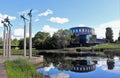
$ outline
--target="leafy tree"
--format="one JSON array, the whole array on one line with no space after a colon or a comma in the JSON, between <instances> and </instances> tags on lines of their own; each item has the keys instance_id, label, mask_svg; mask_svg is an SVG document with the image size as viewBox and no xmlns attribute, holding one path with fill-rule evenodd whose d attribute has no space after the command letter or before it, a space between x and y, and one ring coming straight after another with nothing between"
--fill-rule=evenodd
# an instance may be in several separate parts
<instances>
[{"instance_id":1,"label":"leafy tree","mask_svg":"<svg viewBox=\"0 0 120 78\"><path fill-rule=\"evenodd\" d=\"M58 37L58 40L59 48L63 48L67 47L70 43L71 39L72 34L73 35L71 31L69 30L59 30L53 35Z\"/></svg>"},{"instance_id":2,"label":"leafy tree","mask_svg":"<svg viewBox=\"0 0 120 78\"><path fill-rule=\"evenodd\" d=\"M119 35L118 40L120 43L120 37Z\"/></svg>"},{"instance_id":3,"label":"leafy tree","mask_svg":"<svg viewBox=\"0 0 120 78\"><path fill-rule=\"evenodd\" d=\"M120 33L119 31L118 43L120 43Z\"/></svg>"},{"instance_id":4,"label":"leafy tree","mask_svg":"<svg viewBox=\"0 0 120 78\"><path fill-rule=\"evenodd\" d=\"M33 46L37 49L44 49L44 43L46 39L50 37L50 34L45 32L38 32L34 35L36 36L33 38Z\"/></svg>"},{"instance_id":5,"label":"leafy tree","mask_svg":"<svg viewBox=\"0 0 120 78\"><path fill-rule=\"evenodd\" d=\"M0 40L0 48L4 48L2 47L3 45L3 41L1 37Z\"/></svg>"},{"instance_id":6,"label":"leafy tree","mask_svg":"<svg viewBox=\"0 0 120 78\"><path fill-rule=\"evenodd\" d=\"M89 42L95 42L96 40L96 35L92 35L90 38Z\"/></svg>"},{"instance_id":7,"label":"leafy tree","mask_svg":"<svg viewBox=\"0 0 120 78\"><path fill-rule=\"evenodd\" d=\"M20 49L24 49L24 39L20 39L19 42L19 47ZM29 49L29 38L26 38L26 48Z\"/></svg>"},{"instance_id":8,"label":"leafy tree","mask_svg":"<svg viewBox=\"0 0 120 78\"><path fill-rule=\"evenodd\" d=\"M71 37L70 46L74 47L78 45L79 45L79 36L76 36L74 33Z\"/></svg>"},{"instance_id":9,"label":"leafy tree","mask_svg":"<svg viewBox=\"0 0 120 78\"><path fill-rule=\"evenodd\" d=\"M11 45L14 46L18 46L19 45L19 41L16 39L14 39L11 41Z\"/></svg>"},{"instance_id":10,"label":"leafy tree","mask_svg":"<svg viewBox=\"0 0 120 78\"><path fill-rule=\"evenodd\" d=\"M0 40L0 45L3 45L3 41L1 37Z\"/></svg>"},{"instance_id":11,"label":"leafy tree","mask_svg":"<svg viewBox=\"0 0 120 78\"><path fill-rule=\"evenodd\" d=\"M106 38L107 42L111 42L109 43L113 42L113 32L111 28L109 27L107 27L106 30Z\"/></svg>"},{"instance_id":12,"label":"leafy tree","mask_svg":"<svg viewBox=\"0 0 120 78\"><path fill-rule=\"evenodd\" d=\"M45 50L46 49L58 49L59 48L58 37L54 35L55 36L50 37L52 38L47 38L44 43Z\"/></svg>"}]
</instances>

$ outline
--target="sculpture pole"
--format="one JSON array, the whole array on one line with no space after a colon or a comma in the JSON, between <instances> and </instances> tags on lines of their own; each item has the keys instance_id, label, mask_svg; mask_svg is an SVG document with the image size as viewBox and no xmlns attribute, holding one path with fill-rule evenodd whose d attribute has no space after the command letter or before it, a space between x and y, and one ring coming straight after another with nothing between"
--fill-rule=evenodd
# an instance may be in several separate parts
<instances>
[{"instance_id":1,"label":"sculpture pole","mask_svg":"<svg viewBox=\"0 0 120 78\"><path fill-rule=\"evenodd\" d=\"M26 57L26 22L24 20L24 57Z\"/></svg>"},{"instance_id":2,"label":"sculpture pole","mask_svg":"<svg viewBox=\"0 0 120 78\"><path fill-rule=\"evenodd\" d=\"M6 50L7 53L6 53L9 59L10 56L11 58L11 27L9 27L13 25L10 23L8 16L7 18L4 19L4 20L7 24L7 33L6 38L7 42L6 40L7 45L6 43L7 49L6 47L7 52Z\"/></svg>"},{"instance_id":3,"label":"sculpture pole","mask_svg":"<svg viewBox=\"0 0 120 78\"><path fill-rule=\"evenodd\" d=\"M28 14L29 18L30 18L29 29L29 47L30 53L29 54L29 58L32 58L32 13L31 15L32 12L32 8Z\"/></svg>"},{"instance_id":4,"label":"sculpture pole","mask_svg":"<svg viewBox=\"0 0 120 78\"><path fill-rule=\"evenodd\" d=\"M6 56L8 56L8 30L7 28L6 37Z\"/></svg>"},{"instance_id":5,"label":"sculpture pole","mask_svg":"<svg viewBox=\"0 0 120 78\"><path fill-rule=\"evenodd\" d=\"M29 20L27 19L26 19L24 15L20 15L21 19L22 18L24 22L24 57L26 57L26 20Z\"/></svg>"},{"instance_id":6,"label":"sculpture pole","mask_svg":"<svg viewBox=\"0 0 120 78\"><path fill-rule=\"evenodd\" d=\"M8 39L9 41L8 45L9 44L8 50L9 48L8 52L8 56L10 59L11 55L11 27L9 25L9 35L8 33L9 37Z\"/></svg>"},{"instance_id":7,"label":"sculpture pole","mask_svg":"<svg viewBox=\"0 0 120 78\"><path fill-rule=\"evenodd\" d=\"M29 28L29 39L30 37L29 42L30 53L29 57L32 58L32 23L30 19Z\"/></svg>"},{"instance_id":8,"label":"sculpture pole","mask_svg":"<svg viewBox=\"0 0 120 78\"><path fill-rule=\"evenodd\" d=\"M3 47L3 57L7 56L6 55L6 49L5 51L6 47L5 45L6 43L6 29L4 25L4 32L3 37L4 35L3 40L4 38Z\"/></svg>"},{"instance_id":9,"label":"sculpture pole","mask_svg":"<svg viewBox=\"0 0 120 78\"><path fill-rule=\"evenodd\" d=\"M7 25L5 19L3 19L5 20L0 22L3 23L4 28L3 33L3 40L4 38L3 47L3 56L4 58L7 54L7 44L6 46L7 42Z\"/></svg>"}]
</instances>

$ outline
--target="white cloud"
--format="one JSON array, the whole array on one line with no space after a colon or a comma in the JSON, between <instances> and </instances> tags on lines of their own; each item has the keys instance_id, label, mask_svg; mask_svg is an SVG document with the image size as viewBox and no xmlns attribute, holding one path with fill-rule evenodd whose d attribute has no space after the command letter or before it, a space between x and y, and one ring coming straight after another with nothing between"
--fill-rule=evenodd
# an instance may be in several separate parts
<instances>
[{"instance_id":1,"label":"white cloud","mask_svg":"<svg viewBox=\"0 0 120 78\"><path fill-rule=\"evenodd\" d=\"M13 32L13 36L11 37L19 39L24 37L24 29L20 28L19 29L15 29Z\"/></svg>"},{"instance_id":2,"label":"white cloud","mask_svg":"<svg viewBox=\"0 0 120 78\"><path fill-rule=\"evenodd\" d=\"M15 16L11 16L6 14L1 14L0 12L0 26L4 26L3 25L1 22L1 20L2 20L7 17L9 17L10 20L15 20L17 18Z\"/></svg>"},{"instance_id":3,"label":"white cloud","mask_svg":"<svg viewBox=\"0 0 120 78\"><path fill-rule=\"evenodd\" d=\"M37 18L36 17L35 22L37 22L41 19Z\"/></svg>"},{"instance_id":4,"label":"white cloud","mask_svg":"<svg viewBox=\"0 0 120 78\"><path fill-rule=\"evenodd\" d=\"M111 27L113 31L113 37L114 35L113 39L116 40L118 37L120 29L120 20L115 20L117 21L112 21L102 24L95 28L95 32L96 32L98 38L105 38L105 34L106 30L107 27Z\"/></svg>"},{"instance_id":5,"label":"white cloud","mask_svg":"<svg viewBox=\"0 0 120 78\"><path fill-rule=\"evenodd\" d=\"M44 12L37 15L40 16L48 16L49 14L53 14L53 11L49 9L48 9Z\"/></svg>"},{"instance_id":6,"label":"white cloud","mask_svg":"<svg viewBox=\"0 0 120 78\"><path fill-rule=\"evenodd\" d=\"M53 17L52 17L48 20L55 23L63 24L69 22L69 19L67 18Z\"/></svg>"},{"instance_id":7,"label":"white cloud","mask_svg":"<svg viewBox=\"0 0 120 78\"><path fill-rule=\"evenodd\" d=\"M24 29L20 28L16 29L15 29L12 34L12 39L16 38L19 39L24 38ZM26 36L27 37L29 37L29 33L27 31ZM34 37L34 34L32 34L32 37Z\"/></svg>"},{"instance_id":8,"label":"white cloud","mask_svg":"<svg viewBox=\"0 0 120 78\"><path fill-rule=\"evenodd\" d=\"M48 25L44 25L42 29L43 32L47 32L50 33L51 36L56 32L59 30L57 28L51 27Z\"/></svg>"},{"instance_id":9,"label":"white cloud","mask_svg":"<svg viewBox=\"0 0 120 78\"><path fill-rule=\"evenodd\" d=\"M49 69L56 68L52 65L54 64L52 63L48 66L50 67L44 67L44 71L48 71L47 72L51 70Z\"/></svg>"},{"instance_id":10,"label":"white cloud","mask_svg":"<svg viewBox=\"0 0 120 78\"><path fill-rule=\"evenodd\" d=\"M81 24L77 26L83 27L87 25Z\"/></svg>"}]
</instances>

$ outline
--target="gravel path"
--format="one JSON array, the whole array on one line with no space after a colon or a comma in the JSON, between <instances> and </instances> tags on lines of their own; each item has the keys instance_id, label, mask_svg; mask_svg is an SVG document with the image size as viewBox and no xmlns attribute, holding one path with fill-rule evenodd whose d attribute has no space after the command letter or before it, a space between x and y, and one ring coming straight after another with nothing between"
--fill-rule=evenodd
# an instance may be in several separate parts
<instances>
[{"instance_id":1,"label":"gravel path","mask_svg":"<svg viewBox=\"0 0 120 78\"><path fill-rule=\"evenodd\" d=\"M7 78L7 75L6 70L4 64L5 63L0 63L0 78Z\"/></svg>"}]
</instances>

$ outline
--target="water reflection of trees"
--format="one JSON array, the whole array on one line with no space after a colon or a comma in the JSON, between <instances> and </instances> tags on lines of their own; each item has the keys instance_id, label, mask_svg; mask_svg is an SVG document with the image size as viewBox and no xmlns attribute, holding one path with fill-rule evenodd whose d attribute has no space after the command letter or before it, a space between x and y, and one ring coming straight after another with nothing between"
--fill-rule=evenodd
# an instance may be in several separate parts
<instances>
[{"instance_id":1,"label":"water reflection of trees","mask_svg":"<svg viewBox=\"0 0 120 78\"><path fill-rule=\"evenodd\" d=\"M74 60L76 59L73 60L72 58L68 60L69 59L64 59L65 57L65 55L60 56L62 55L60 54L61 55L57 54L54 54L50 55L45 55L44 58L44 65L45 67L50 65L52 62L54 66L60 70L64 70L69 71L69 70L77 72L87 72L95 70L96 66L95 68L95 64L98 62L96 60L95 62L89 59L88 61L87 59L85 60L86 59L79 61L81 60ZM77 71L76 69L77 66Z\"/></svg>"},{"instance_id":2,"label":"water reflection of trees","mask_svg":"<svg viewBox=\"0 0 120 78\"><path fill-rule=\"evenodd\" d=\"M111 70L114 68L114 63L115 65L114 59L109 59L108 57L107 63L108 69Z\"/></svg>"},{"instance_id":3,"label":"water reflection of trees","mask_svg":"<svg viewBox=\"0 0 120 78\"><path fill-rule=\"evenodd\" d=\"M64 56L56 55L52 55L48 56L44 56L44 66L48 66L52 63L54 63L52 64L60 70L71 70L73 67L72 61L70 60L66 60L65 61Z\"/></svg>"}]
</instances>

